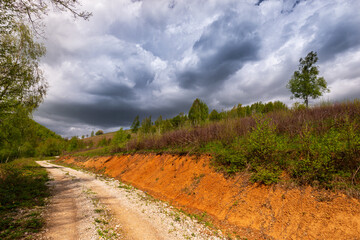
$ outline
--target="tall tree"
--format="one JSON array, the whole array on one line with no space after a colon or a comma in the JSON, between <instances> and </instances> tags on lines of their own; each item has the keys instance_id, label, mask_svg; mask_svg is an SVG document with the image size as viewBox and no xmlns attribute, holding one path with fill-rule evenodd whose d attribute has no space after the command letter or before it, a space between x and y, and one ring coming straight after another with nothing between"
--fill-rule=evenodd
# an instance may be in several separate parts
<instances>
[{"instance_id":1,"label":"tall tree","mask_svg":"<svg viewBox=\"0 0 360 240\"><path fill-rule=\"evenodd\" d=\"M198 99L195 99L189 111L189 112L188 116L192 123L192 124L196 125L201 123L205 121L208 117L209 111L208 107L204 102L197 98Z\"/></svg>"},{"instance_id":2,"label":"tall tree","mask_svg":"<svg viewBox=\"0 0 360 240\"><path fill-rule=\"evenodd\" d=\"M42 100L46 92L47 86L42 74L39 64L40 59L45 53L44 45L37 43L35 35L41 35L42 25L42 19L46 14L50 7L55 8L61 11L69 11L76 17L87 19L92 14L87 12L79 12L77 8L79 4L79 0L1 0L0 3L0 123L10 113L16 108L23 107L30 112L36 108Z\"/></svg>"},{"instance_id":3,"label":"tall tree","mask_svg":"<svg viewBox=\"0 0 360 240\"><path fill-rule=\"evenodd\" d=\"M212 121L217 121L221 120L221 115L214 109L213 109L210 114L209 116L209 120Z\"/></svg>"},{"instance_id":4,"label":"tall tree","mask_svg":"<svg viewBox=\"0 0 360 240\"><path fill-rule=\"evenodd\" d=\"M145 117L141 122L140 132L144 134L151 133L152 131L152 123L151 116L147 117Z\"/></svg>"},{"instance_id":5,"label":"tall tree","mask_svg":"<svg viewBox=\"0 0 360 240\"><path fill-rule=\"evenodd\" d=\"M46 94L47 84L42 74L39 64L40 58L45 54L45 50L44 46L36 41L37 37L42 36L43 18L50 8L55 8L61 11L71 12L76 17L87 19L92 14L78 11L79 0L0 0L0 159L22 156L23 154L30 155L30 150L36 145L31 137L37 137L25 133L30 131L32 121L29 117L34 109L40 104Z\"/></svg>"},{"instance_id":6,"label":"tall tree","mask_svg":"<svg viewBox=\"0 0 360 240\"><path fill-rule=\"evenodd\" d=\"M290 98L298 98L303 99L307 108L309 102L309 98L315 99L323 95L323 93L331 91L327 87L327 83L323 77L318 77L319 71L318 66L315 65L318 60L317 53L312 51L304 58L300 58L299 63L298 71L295 71L292 77L286 87L294 94Z\"/></svg>"},{"instance_id":7,"label":"tall tree","mask_svg":"<svg viewBox=\"0 0 360 240\"><path fill-rule=\"evenodd\" d=\"M37 107L43 98L46 92L47 85L43 78L42 73L39 67L39 58L44 55L45 49L42 45L37 43L33 40L33 36L27 26L23 24L18 24L14 29L17 33L16 35L7 33L0 34L0 121L4 118L6 114L13 112L15 108L21 106L26 108L30 111Z\"/></svg>"},{"instance_id":8,"label":"tall tree","mask_svg":"<svg viewBox=\"0 0 360 240\"><path fill-rule=\"evenodd\" d=\"M140 125L139 115L137 115L134 120L131 126L131 129L133 133L137 133L138 129L139 129Z\"/></svg>"}]
</instances>

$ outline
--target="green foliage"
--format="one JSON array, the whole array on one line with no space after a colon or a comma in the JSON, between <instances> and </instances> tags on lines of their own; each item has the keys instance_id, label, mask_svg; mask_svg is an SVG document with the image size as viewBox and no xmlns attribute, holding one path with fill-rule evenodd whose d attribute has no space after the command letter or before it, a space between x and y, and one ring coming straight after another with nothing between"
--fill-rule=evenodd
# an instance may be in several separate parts
<instances>
[{"instance_id":1,"label":"green foliage","mask_svg":"<svg viewBox=\"0 0 360 240\"><path fill-rule=\"evenodd\" d=\"M131 129L133 133L137 133L138 129L139 129L140 125L139 115L137 115L134 120L131 126Z\"/></svg>"},{"instance_id":2,"label":"green foliage","mask_svg":"<svg viewBox=\"0 0 360 240\"><path fill-rule=\"evenodd\" d=\"M153 129L152 128L153 122L152 124L151 116L147 117L146 117L142 120L140 130L141 133L146 134L151 133Z\"/></svg>"},{"instance_id":3,"label":"green foliage","mask_svg":"<svg viewBox=\"0 0 360 240\"><path fill-rule=\"evenodd\" d=\"M299 137L298 150L299 155L292 173L301 183L310 183L316 181L322 183L330 182L336 170L335 165L335 156L341 151L343 143L340 139L340 135L337 130L331 129L322 136L317 135L308 125L305 125Z\"/></svg>"},{"instance_id":4,"label":"green foliage","mask_svg":"<svg viewBox=\"0 0 360 240\"><path fill-rule=\"evenodd\" d=\"M104 137L98 142L97 147L102 147L109 146L111 142L111 139L107 139Z\"/></svg>"},{"instance_id":5,"label":"green foliage","mask_svg":"<svg viewBox=\"0 0 360 240\"><path fill-rule=\"evenodd\" d=\"M67 151L70 152L77 150L81 148L82 144L79 138L78 140L78 137L74 136L73 136L67 143Z\"/></svg>"},{"instance_id":6,"label":"green foliage","mask_svg":"<svg viewBox=\"0 0 360 240\"><path fill-rule=\"evenodd\" d=\"M56 134L48 129L32 120L28 115L28 111L21 107L14 109L11 115L10 115L0 123L0 162L10 161L15 158L24 157L31 157L35 156L36 148L41 145L49 138L58 139L59 142L63 141L61 137Z\"/></svg>"},{"instance_id":7,"label":"green foliage","mask_svg":"<svg viewBox=\"0 0 360 240\"><path fill-rule=\"evenodd\" d=\"M36 149L36 156L42 156L40 157L49 156L57 156L61 154L64 149L65 151L65 144L64 140L55 138L49 138L39 144L39 145Z\"/></svg>"},{"instance_id":8,"label":"green foliage","mask_svg":"<svg viewBox=\"0 0 360 240\"><path fill-rule=\"evenodd\" d=\"M298 103L300 102L295 102L293 105L292 109L295 110L305 110L306 109L306 105L304 104Z\"/></svg>"},{"instance_id":9,"label":"green foliage","mask_svg":"<svg viewBox=\"0 0 360 240\"><path fill-rule=\"evenodd\" d=\"M252 128L250 133L246 140L245 145L246 151L246 155L249 160L255 166L259 165L276 164L280 164L281 157L279 154L281 151L282 144L282 140L277 136L276 129L275 125L270 123L269 119L257 118L256 121L256 126Z\"/></svg>"},{"instance_id":10,"label":"green foliage","mask_svg":"<svg viewBox=\"0 0 360 240\"><path fill-rule=\"evenodd\" d=\"M124 128L120 128L115 134L112 140L111 141L111 145L115 148L123 148L125 147L128 140L130 139L131 135L126 133L127 132L122 129Z\"/></svg>"},{"instance_id":11,"label":"green foliage","mask_svg":"<svg viewBox=\"0 0 360 240\"><path fill-rule=\"evenodd\" d=\"M203 123L208 117L208 111L209 111L208 107L204 102L197 98L198 99L195 99L189 111L189 112L188 116L193 125L197 125Z\"/></svg>"},{"instance_id":12,"label":"green foliage","mask_svg":"<svg viewBox=\"0 0 360 240\"><path fill-rule=\"evenodd\" d=\"M21 107L29 112L30 112L36 108L42 100L46 92L47 86L43 79L42 72L39 68L39 63L40 57L44 55L46 49L40 44L35 42L33 38L34 38L29 28L25 25L21 23L14 23L12 29L8 32L1 31L0 38L0 121L1 121L9 117L15 109ZM0 28L2 28L4 24L1 24Z\"/></svg>"},{"instance_id":13,"label":"green foliage","mask_svg":"<svg viewBox=\"0 0 360 240\"><path fill-rule=\"evenodd\" d=\"M95 134L96 136L103 135L104 134L103 130L98 130Z\"/></svg>"},{"instance_id":14,"label":"green foliage","mask_svg":"<svg viewBox=\"0 0 360 240\"><path fill-rule=\"evenodd\" d=\"M221 114L219 114L215 109L213 110L212 110L209 116L209 120L212 121L217 121L221 120Z\"/></svg>"},{"instance_id":15,"label":"green foliage","mask_svg":"<svg viewBox=\"0 0 360 240\"><path fill-rule=\"evenodd\" d=\"M245 157L242 152L227 146L220 142L211 142L204 146L206 147L202 150L209 153L212 153L215 157L215 161L217 168L221 169L227 172L228 173L233 173L237 172L245 167L247 163Z\"/></svg>"},{"instance_id":16,"label":"green foliage","mask_svg":"<svg viewBox=\"0 0 360 240\"><path fill-rule=\"evenodd\" d=\"M265 168L261 167L257 167L255 172L251 177L251 181L261 183L267 185L273 184L278 182L279 180L280 171L277 169L271 169L269 170Z\"/></svg>"},{"instance_id":17,"label":"green foliage","mask_svg":"<svg viewBox=\"0 0 360 240\"><path fill-rule=\"evenodd\" d=\"M318 60L317 53L312 51L304 58L300 58L299 63L299 70L294 72L292 77L287 85L287 87L293 94L292 98L299 98L304 100L306 107L308 106L309 97L315 99L321 96L325 92L329 92L326 81L323 77L318 77L319 71L317 66L315 65Z\"/></svg>"},{"instance_id":18,"label":"green foliage","mask_svg":"<svg viewBox=\"0 0 360 240\"><path fill-rule=\"evenodd\" d=\"M37 165L33 159L19 159L10 163L4 164L0 164L0 239L24 239L29 236L30 233L35 233L40 231L44 223L39 210L35 208L39 206L44 206L46 197L49 197L49 190L45 184L48 180L48 176L46 170Z\"/></svg>"}]
</instances>

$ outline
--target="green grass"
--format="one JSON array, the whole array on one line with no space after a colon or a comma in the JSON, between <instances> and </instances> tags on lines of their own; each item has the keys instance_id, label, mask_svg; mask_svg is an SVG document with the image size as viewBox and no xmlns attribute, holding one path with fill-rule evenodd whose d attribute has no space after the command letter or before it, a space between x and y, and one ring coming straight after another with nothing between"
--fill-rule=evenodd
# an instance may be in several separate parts
<instances>
[{"instance_id":1,"label":"green grass","mask_svg":"<svg viewBox=\"0 0 360 240\"><path fill-rule=\"evenodd\" d=\"M0 165L0 239L32 239L32 235L40 231L44 225L44 221L41 216L41 207L45 205L49 192L48 187L44 184L49 180L46 170L35 163L35 159L19 159L12 162Z\"/></svg>"}]
</instances>

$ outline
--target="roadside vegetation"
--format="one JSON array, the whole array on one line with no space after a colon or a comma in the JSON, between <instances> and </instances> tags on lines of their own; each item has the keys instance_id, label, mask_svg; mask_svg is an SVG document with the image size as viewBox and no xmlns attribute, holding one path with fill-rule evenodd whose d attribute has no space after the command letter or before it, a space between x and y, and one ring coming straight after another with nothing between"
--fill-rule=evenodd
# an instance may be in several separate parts
<instances>
[{"instance_id":1,"label":"roadside vegetation","mask_svg":"<svg viewBox=\"0 0 360 240\"><path fill-rule=\"evenodd\" d=\"M248 171L251 175L251 181L266 184L278 183L283 178L287 178L299 185L311 185L334 189L341 189L359 197L360 167L360 101L336 103L323 103L317 106L309 107L309 98L316 99L329 90L324 77L318 77L319 71L316 65L318 58L316 52L310 52L304 59L300 57L298 70L294 73L287 86L293 94L292 98L298 98L304 100L304 104L297 103L290 109L283 103L279 101L265 103L259 102L246 106L239 104L235 106L230 110L220 112L213 110L209 113L209 107L202 101L196 98L187 114L182 113L170 119L163 119L161 115L153 122L151 116L141 119L137 115L131 126L131 134L121 129L116 134L113 140L103 145L101 150L94 150L77 153L78 156L90 156L107 153L116 154L140 152L165 152L183 154L209 154L213 156L213 166L228 175L234 174L241 171Z\"/></svg>"},{"instance_id":2,"label":"roadside vegetation","mask_svg":"<svg viewBox=\"0 0 360 240\"><path fill-rule=\"evenodd\" d=\"M191 154L209 154L213 156L213 166L228 175L241 171L248 171L251 175L251 181L266 184L281 182L281 176L286 176L299 185L307 184L336 189L359 190L360 174L360 101L356 100L352 102L334 103L325 103L321 105L308 108L301 104L297 104L291 110L281 103L255 104L243 107L239 105L228 111L219 113L220 117L215 120L205 119L202 123L194 125L184 114L184 125L173 130L161 131L162 124L166 125L172 119L150 124L150 131L144 132L140 124L139 130L128 139L124 131L121 145L111 144L101 148L76 153L77 156L89 156L144 152ZM271 111L264 111L266 104L282 106ZM247 109L254 110L247 113Z\"/></svg>"},{"instance_id":3,"label":"roadside vegetation","mask_svg":"<svg viewBox=\"0 0 360 240\"><path fill-rule=\"evenodd\" d=\"M36 239L36 235L42 228L44 224L44 221L41 213L49 195L49 190L45 183L49 180L46 170L35 163L35 159L18 159L9 163L0 164L0 239L8 240L17 239Z\"/></svg>"}]
</instances>

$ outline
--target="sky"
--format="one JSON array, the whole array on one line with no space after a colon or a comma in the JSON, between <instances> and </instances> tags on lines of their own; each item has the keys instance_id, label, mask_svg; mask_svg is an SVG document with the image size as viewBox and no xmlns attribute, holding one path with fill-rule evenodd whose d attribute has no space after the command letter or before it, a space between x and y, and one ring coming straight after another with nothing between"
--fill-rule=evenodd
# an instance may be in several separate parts
<instances>
[{"instance_id":1,"label":"sky","mask_svg":"<svg viewBox=\"0 0 360 240\"><path fill-rule=\"evenodd\" d=\"M256 102L282 101L290 106L297 100L290 100L291 92L285 87L293 73L298 69L299 59L304 57L311 51L318 52L320 74L327 82L331 92L316 100L311 100L310 104L326 101L340 101L360 98L360 0L196 0L87 0L82 2L82 9L92 12L93 16L87 21L73 18L69 13L50 12L44 21L46 25L44 43L48 51L40 65L49 84L48 95L33 116L35 120L64 137L85 135L101 129L107 132L129 127L137 114L142 118L151 115L154 121L160 114L165 118L171 118L182 112L187 114L193 101L198 98L206 102L210 110L227 110L239 103L246 105Z\"/></svg>"}]
</instances>

